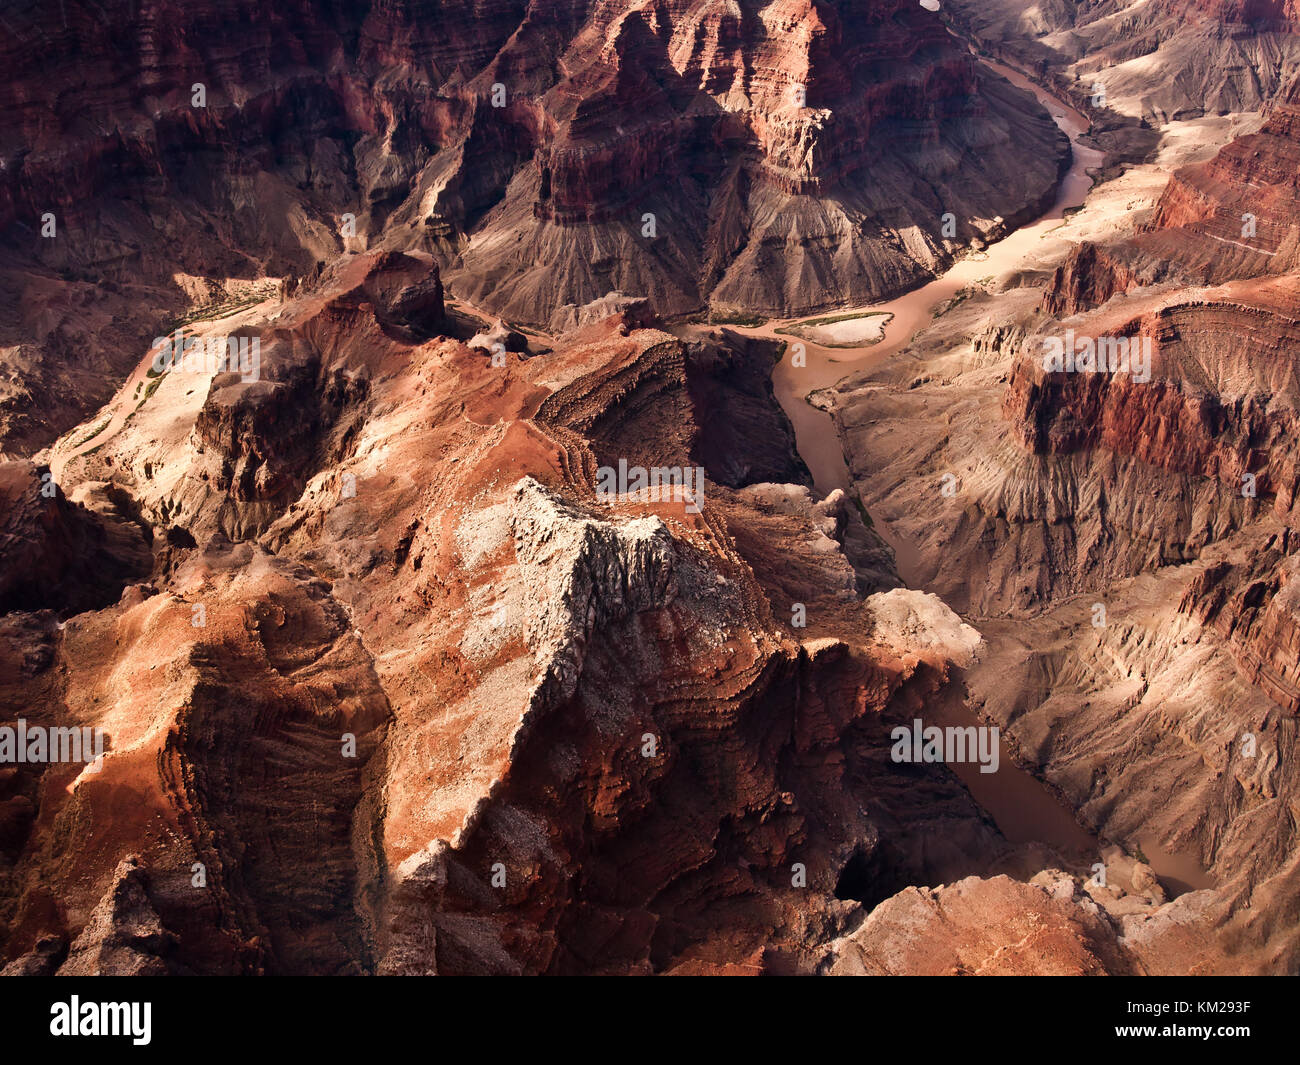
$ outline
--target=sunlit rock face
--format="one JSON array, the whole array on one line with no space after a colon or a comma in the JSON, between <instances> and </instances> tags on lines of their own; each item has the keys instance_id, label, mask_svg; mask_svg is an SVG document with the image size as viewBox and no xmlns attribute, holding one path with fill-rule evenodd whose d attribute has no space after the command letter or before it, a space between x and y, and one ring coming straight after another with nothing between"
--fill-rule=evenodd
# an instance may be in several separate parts
<instances>
[{"instance_id":1,"label":"sunlit rock face","mask_svg":"<svg viewBox=\"0 0 1300 1065\"><path fill-rule=\"evenodd\" d=\"M1017 0L948 0L944 9L960 30L983 48L1052 81L1058 90L1104 113L1098 123L1104 127L1118 118L1139 119L1154 125L1191 116L1258 110L1300 74L1300 8L1291 0L1158 0L1080 5L1059 1L1027 5Z\"/></svg>"}]
</instances>

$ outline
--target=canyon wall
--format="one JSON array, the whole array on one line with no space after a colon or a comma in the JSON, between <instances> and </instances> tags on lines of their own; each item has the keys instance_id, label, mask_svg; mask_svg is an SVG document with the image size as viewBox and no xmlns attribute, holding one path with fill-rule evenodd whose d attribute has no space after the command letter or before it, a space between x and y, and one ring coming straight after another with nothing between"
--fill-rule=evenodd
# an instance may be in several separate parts
<instances>
[{"instance_id":1,"label":"canyon wall","mask_svg":"<svg viewBox=\"0 0 1300 1065\"><path fill-rule=\"evenodd\" d=\"M1283 768L1294 755L1298 733L1291 579L1295 555L1297 351L1300 280L1295 271L1295 177L1300 159L1293 83L1267 107L1260 130L1233 139L1211 158L1175 171L1148 211L1114 236L1078 240L1039 285L989 283L938 316L891 365L842 382L834 396L835 416L862 502L909 548L907 583L937 593L981 630L990 650L971 673L969 707L1013 736L1024 762L1063 794L1084 822L1104 837L1166 856L1162 876L1188 876L1216 948L1252 971L1289 972L1295 969L1293 787ZM1049 359L1064 350L1097 352L1098 365L1062 366ZM1150 362L1107 362L1115 340ZM1101 228L1092 207L1070 228L1095 235Z\"/></svg>"},{"instance_id":2,"label":"canyon wall","mask_svg":"<svg viewBox=\"0 0 1300 1065\"><path fill-rule=\"evenodd\" d=\"M32 8L8 12L0 26L0 53L10 74L0 104L0 294L18 311L0 326L0 343L13 370L0 397L4 448L28 454L106 400L151 340L200 309L254 302L281 281L307 276L345 249L431 252L451 293L521 323L547 323L560 306L588 304L615 290L649 299L661 314L722 310L785 315L902 290L944 266L966 242L1035 212L1051 197L1067 146L1033 99L977 67L932 14L902 0L750 0L727 8L697 0L654 4L537 0L318 5L297 2L270 14L251 1L217 8L147 0L68 1L52 19ZM958 220L954 236L942 235L945 211Z\"/></svg>"},{"instance_id":3,"label":"canyon wall","mask_svg":"<svg viewBox=\"0 0 1300 1065\"><path fill-rule=\"evenodd\" d=\"M1290 0L1123 0L1119 2L1023 4L1017 0L954 0L944 6L963 36L986 51L1049 82L1059 92L1096 113L1097 132L1113 131L1135 120L1151 127L1200 115L1259 110L1300 73L1300 11Z\"/></svg>"}]
</instances>

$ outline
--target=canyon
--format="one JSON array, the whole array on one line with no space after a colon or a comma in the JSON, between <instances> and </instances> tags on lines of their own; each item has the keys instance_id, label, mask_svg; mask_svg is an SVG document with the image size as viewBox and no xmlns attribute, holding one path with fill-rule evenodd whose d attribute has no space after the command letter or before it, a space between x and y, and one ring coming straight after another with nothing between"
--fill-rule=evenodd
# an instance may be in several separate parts
<instances>
[{"instance_id":1,"label":"canyon","mask_svg":"<svg viewBox=\"0 0 1300 1065\"><path fill-rule=\"evenodd\" d=\"M103 768L67 762L0 764L0 970L9 975L170 974L1293 974L1299 966L1294 818L1300 647L1293 594L1300 76L1288 3L989 4L789 0L483 0L283 6L67 1L60 19L16 5L0 21L8 77L0 127L0 545L0 724L103 729ZM1152 378L1044 370L1043 341L1066 334L1148 341ZM1001 741L997 768L892 756L894 730L918 721ZM158 339L256 341L258 373L158 360ZM703 494L689 500L607 489L609 469L703 470ZM878 320L880 331L824 348L814 315Z\"/></svg>"},{"instance_id":2,"label":"canyon","mask_svg":"<svg viewBox=\"0 0 1300 1065\"><path fill-rule=\"evenodd\" d=\"M0 260L0 293L20 311L1 341L12 370L0 398L0 440L37 449L68 419L102 406L157 322L215 298L256 303L261 279L306 276L342 252L377 249L431 253L454 292L497 316L544 327L566 306L582 307L615 291L654 296L656 312L800 312L902 290L947 264L968 241L1033 214L1051 195L1067 146L1048 118L998 79L987 77L933 15L904 0L785 1L727 6L695 0L650 5L546 0L500 0L469 6L446 0L351 6L333 13L296 3L272 21L250 0L215 11L152 0L65 4L63 20L50 23L33 8L6 14L3 59L11 74L0 119L0 228L13 233ZM945 236L945 211L961 221Z\"/></svg>"}]
</instances>

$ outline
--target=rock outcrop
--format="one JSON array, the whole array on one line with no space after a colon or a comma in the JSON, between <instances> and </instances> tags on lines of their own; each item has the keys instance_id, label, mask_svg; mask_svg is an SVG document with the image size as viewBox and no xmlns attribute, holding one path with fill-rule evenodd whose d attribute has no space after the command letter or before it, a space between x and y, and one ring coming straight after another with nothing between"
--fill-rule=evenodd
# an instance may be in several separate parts
<instances>
[{"instance_id":1,"label":"rock outcrop","mask_svg":"<svg viewBox=\"0 0 1300 1065\"><path fill-rule=\"evenodd\" d=\"M0 613L49 609L68 614L105 606L115 601L128 581L147 575L152 568L151 528L133 519L129 497L105 484L88 485L77 493L79 500L69 500L47 469L22 461L0 462L0 549L6 562L0 573Z\"/></svg>"},{"instance_id":2,"label":"rock outcrop","mask_svg":"<svg viewBox=\"0 0 1300 1065\"><path fill-rule=\"evenodd\" d=\"M1049 894L1043 887L1001 878L986 880L973 878L936 890L910 888L879 905L855 932L832 945L825 970L833 975L1134 975L1134 964L1116 942L1115 932L1101 909L1086 899L1081 906L1073 900L1073 883L1066 879L1070 895Z\"/></svg>"},{"instance_id":3,"label":"rock outcrop","mask_svg":"<svg viewBox=\"0 0 1300 1065\"><path fill-rule=\"evenodd\" d=\"M405 291L410 264L372 253L342 258L297 288L272 321L245 326L263 342L262 379L171 369L95 451L56 450L67 483L108 476L156 535L148 580L58 628L49 613L14 611L0 631L0 720L102 728L107 738L103 767L27 765L0 778L0 939L10 971L224 973L811 972L869 908L903 888L977 875L1011 848L945 767L892 762L888 732L943 690L967 643L945 611L879 609L863 592L892 583L883 551L870 577L862 518L842 495L816 501L804 485L756 479L800 475L788 425L769 392L772 347L723 330L696 344L617 314L550 341L549 355L496 362L452 337L395 327L385 295ZM598 492L600 466L702 468L691 498ZM767 437L753 453L729 422Z\"/></svg>"}]
</instances>

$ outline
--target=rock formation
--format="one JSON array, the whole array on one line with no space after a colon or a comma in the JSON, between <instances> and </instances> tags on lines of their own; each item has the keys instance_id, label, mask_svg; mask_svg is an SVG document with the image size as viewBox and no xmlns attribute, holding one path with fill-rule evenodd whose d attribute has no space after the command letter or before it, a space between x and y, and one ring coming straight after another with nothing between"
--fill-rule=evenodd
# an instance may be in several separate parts
<instances>
[{"instance_id":1,"label":"rock formation","mask_svg":"<svg viewBox=\"0 0 1300 1065\"><path fill-rule=\"evenodd\" d=\"M341 253L373 248L434 254L449 290L507 321L545 325L566 305L581 307L616 291L651 300L659 313L696 311L711 305L766 314L791 313L900 290L931 274L996 223L1034 215L1051 198L1065 152L1064 139L1033 100L973 63L934 15L905 0L749 0L729 8L693 0L654 5L508 0L353 5L326 11L296 4L274 16L251 0L215 11L158 0L67 0L54 21L32 9L8 13L0 30L0 54L10 74L0 113L0 293L20 314L0 329L10 373L0 394L0 448L34 450L103 404L152 339L184 320L206 319L308 280Z\"/></svg>"},{"instance_id":2,"label":"rock formation","mask_svg":"<svg viewBox=\"0 0 1300 1065\"><path fill-rule=\"evenodd\" d=\"M890 763L885 733L946 681L945 647L890 629L873 639L872 608L843 543L860 517L764 479L800 474L764 375L772 351L724 331L700 346L614 316L561 338L545 358L511 353L504 366L453 338L393 330L382 294L406 292L407 263L372 253L340 262L300 289L262 329L262 379L170 369L151 396L100 448L67 460L63 480L109 473L157 536L151 571L103 608L56 621L57 602L7 615L3 718L102 727L109 738L103 769L30 765L6 777L4 956L15 972L643 972L721 970L812 971L821 944L847 932L861 906L909 883L946 881L978 871L1005 843L944 768ZM596 468L618 460L706 468L702 506L595 494ZM768 451L744 457L735 426L769 436ZM807 630L790 624L792 600L806 609ZM110 803L121 812L110 820L85 815Z\"/></svg>"}]
</instances>

